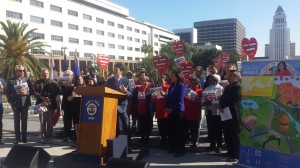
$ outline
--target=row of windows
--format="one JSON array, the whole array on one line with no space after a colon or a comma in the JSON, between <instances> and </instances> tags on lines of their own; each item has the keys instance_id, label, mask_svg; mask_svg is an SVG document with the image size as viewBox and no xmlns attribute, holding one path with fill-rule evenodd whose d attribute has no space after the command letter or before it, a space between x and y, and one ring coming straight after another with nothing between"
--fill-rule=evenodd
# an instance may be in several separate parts
<instances>
[{"instance_id":1,"label":"row of windows","mask_svg":"<svg viewBox=\"0 0 300 168\"><path fill-rule=\"evenodd\" d=\"M34 0L30 0L30 5L39 7L43 8L44 7L44 3L40 1ZM62 7L57 6L53 5L50 5L50 10L62 13ZM72 16L78 17L78 12L73 10L68 9L68 14ZM92 20L92 16L87 14L83 14L83 19L90 20L90 21ZM104 20L100 18L96 17L96 22L100 23L104 23ZM110 26L115 26L115 23L111 21L107 21L107 24ZM118 28L124 29L124 25L120 24L118 24ZM140 33L140 30L136 28L135 27L134 32L139 33ZM132 27L127 26L127 30L130 31L132 31ZM146 31L142 31L142 34L146 35Z\"/></svg>"}]
</instances>

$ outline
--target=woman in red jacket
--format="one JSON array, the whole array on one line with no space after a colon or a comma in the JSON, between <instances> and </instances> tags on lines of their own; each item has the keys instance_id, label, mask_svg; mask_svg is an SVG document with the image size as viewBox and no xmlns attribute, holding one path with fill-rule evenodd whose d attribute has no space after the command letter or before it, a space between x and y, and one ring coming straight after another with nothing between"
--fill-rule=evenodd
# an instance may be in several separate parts
<instances>
[{"instance_id":1,"label":"woman in red jacket","mask_svg":"<svg viewBox=\"0 0 300 168\"><path fill-rule=\"evenodd\" d=\"M162 76L158 81L158 86L161 87L161 91L156 92L153 94L152 95L152 101L156 102L155 103L155 108L156 112L155 116L157 119L158 127L161 138L161 140L159 146L163 146L167 144L167 117L168 115L165 109L166 102L166 98L169 87L169 85L165 85L167 81L166 76Z\"/></svg>"},{"instance_id":2,"label":"woman in red jacket","mask_svg":"<svg viewBox=\"0 0 300 168\"><path fill-rule=\"evenodd\" d=\"M199 129L201 117L201 106L202 88L201 88L199 79L192 75L189 79L189 88L187 89L187 93L184 100L185 108L184 115L185 131L186 139L191 139L192 145L191 147L196 147L197 145L198 138L199 134Z\"/></svg>"},{"instance_id":3,"label":"woman in red jacket","mask_svg":"<svg viewBox=\"0 0 300 168\"><path fill-rule=\"evenodd\" d=\"M137 103L136 104L136 113L138 121L140 125L141 133L141 138L139 142L139 143L143 143L148 144L149 142L149 138L151 130L153 124L152 117L151 113L149 109L149 105L151 100L151 95L149 89L150 84L149 79L148 77L144 77L142 78L141 79L141 87L137 87L133 92L133 95Z\"/></svg>"}]
</instances>

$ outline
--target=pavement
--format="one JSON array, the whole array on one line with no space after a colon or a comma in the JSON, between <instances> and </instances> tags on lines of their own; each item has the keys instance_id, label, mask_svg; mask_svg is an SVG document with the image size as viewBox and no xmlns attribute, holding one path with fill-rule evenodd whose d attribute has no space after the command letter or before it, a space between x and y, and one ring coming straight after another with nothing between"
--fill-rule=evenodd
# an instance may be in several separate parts
<instances>
[{"instance_id":1,"label":"pavement","mask_svg":"<svg viewBox=\"0 0 300 168\"><path fill-rule=\"evenodd\" d=\"M172 155L167 153L167 150L159 147L159 139L157 127L156 122L154 122L154 127L152 133L154 135L150 137L150 143L146 145L142 145L144 147L149 148L149 155L140 161L149 162L151 167L160 168L192 168L203 167L216 168L239 167L235 163L227 162L227 157L221 154L217 154L213 152L206 152L209 145L205 139L205 135L201 135L198 146L193 148L186 145L186 154L181 157L175 157ZM63 125L62 119L60 119L54 128L53 139L48 142L41 142L39 137L40 129L40 125L38 116L33 114L30 112L28 119L28 143L19 143L19 145L24 145L37 147L41 147L52 156L48 164L47 168L53 168L54 166L53 162L55 158L71 152L76 150L76 141L63 142L61 138L56 134L62 129ZM15 142L14 134L14 130L13 115L9 109L10 108L4 108L3 123L3 139L6 144L4 145L0 145L0 162L3 161L14 145L13 142ZM138 142L139 138L138 135L134 135L132 138L133 149L136 146L141 146Z\"/></svg>"}]
</instances>

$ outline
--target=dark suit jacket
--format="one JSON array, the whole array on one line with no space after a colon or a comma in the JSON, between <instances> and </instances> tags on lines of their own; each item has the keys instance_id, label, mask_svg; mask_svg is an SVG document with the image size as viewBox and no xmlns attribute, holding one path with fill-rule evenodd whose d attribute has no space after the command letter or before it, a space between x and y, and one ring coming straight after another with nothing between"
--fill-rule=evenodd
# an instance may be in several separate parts
<instances>
[{"instance_id":1,"label":"dark suit jacket","mask_svg":"<svg viewBox=\"0 0 300 168\"><path fill-rule=\"evenodd\" d=\"M229 107L232 117L233 120L240 121L240 117L241 99L241 85L238 81L234 83L227 86L224 90L223 94L220 98L219 103L221 108L224 109L225 107Z\"/></svg>"},{"instance_id":2,"label":"dark suit jacket","mask_svg":"<svg viewBox=\"0 0 300 168\"><path fill-rule=\"evenodd\" d=\"M186 86L182 83L176 84L178 85L171 84L168 93L168 98L167 96L166 106L167 108L171 108L173 111L174 112L183 112L185 108L184 105L184 97L186 94Z\"/></svg>"},{"instance_id":3,"label":"dark suit jacket","mask_svg":"<svg viewBox=\"0 0 300 168\"><path fill-rule=\"evenodd\" d=\"M25 77L23 77L22 82L23 83L27 82L29 90L29 94L24 96L18 95L15 90L14 85L17 85L17 78L14 77L14 78L9 79L8 83L7 84L7 97L8 101L12 107L17 107L21 105L21 107L27 107L31 106L31 101L30 97L33 93L33 86L29 78Z\"/></svg>"},{"instance_id":4,"label":"dark suit jacket","mask_svg":"<svg viewBox=\"0 0 300 168\"><path fill-rule=\"evenodd\" d=\"M127 95L123 97L119 97L118 100L118 110L121 114L122 113L126 112L126 108L128 104L127 97L131 97L132 96L132 92L133 88L132 87L129 83L129 80L127 78L122 76L119 82L120 82L120 86L121 85L123 84L126 88L127 86L127 92L125 94ZM110 77L107 79L106 86L117 91L121 92L120 88L117 88L115 85L115 77Z\"/></svg>"}]
</instances>

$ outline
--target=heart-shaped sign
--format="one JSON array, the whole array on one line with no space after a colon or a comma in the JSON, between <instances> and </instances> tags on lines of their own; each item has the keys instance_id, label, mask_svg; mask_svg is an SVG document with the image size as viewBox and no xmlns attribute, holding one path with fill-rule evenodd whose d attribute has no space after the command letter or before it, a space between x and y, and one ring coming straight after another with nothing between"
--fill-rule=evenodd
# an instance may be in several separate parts
<instances>
[{"instance_id":1,"label":"heart-shaped sign","mask_svg":"<svg viewBox=\"0 0 300 168\"><path fill-rule=\"evenodd\" d=\"M153 59L153 63L154 67L158 70L159 73L163 73L168 69L169 65L169 60L167 56L166 55L162 55L160 56L154 56Z\"/></svg>"},{"instance_id":2,"label":"heart-shaped sign","mask_svg":"<svg viewBox=\"0 0 300 168\"><path fill-rule=\"evenodd\" d=\"M254 60L253 59L255 56L258 46L257 41L256 39L252 37L251 39L250 37L250 41L248 38L244 38L242 41L242 46L244 51L248 56L250 60Z\"/></svg>"},{"instance_id":3,"label":"heart-shaped sign","mask_svg":"<svg viewBox=\"0 0 300 168\"><path fill-rule=\"evenodd\" d=\"M176 41L172 43L172 46L175 53L178 57L181 56L184 51L185 47L184 49L184 42L180 40L181 41Z\"/></svg>"},{"instance_id":4,"label":"heart-shaped sign","mask_svg":"<svg viewBox=\"0 0 300 168\"><path fill-rule=\"evenodd\" d=\"M106 55L106 56L101 54L97 54L98 58L97 61L99 66L103 69L107 68L108 65L110 61L110 57Z\"/></svg>"},{"instance_id":5,"label":"heart-shaped sign","mask_svg":"<svg viewBox=\"0 0 300 168\"><path fill-rule=\"evenodd\" d=\"M191 73L192 73L193 69L193 64L194 63L190 62L187 63L184 62L180 64L180 68L183 73L185 78L188 78Z\"/></svg>"}]
</instances>

